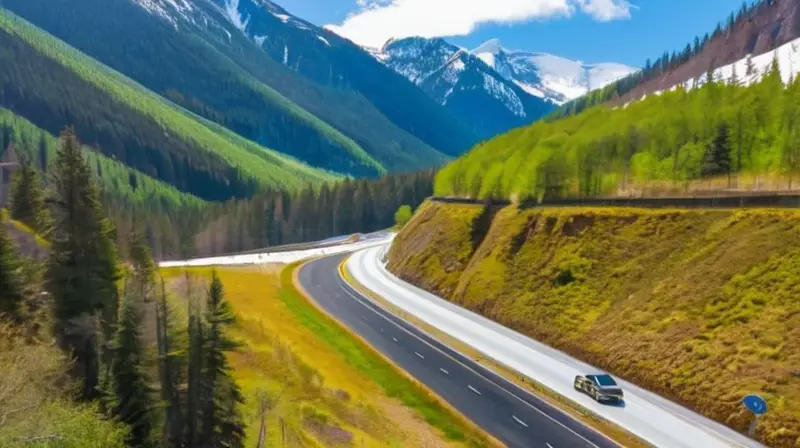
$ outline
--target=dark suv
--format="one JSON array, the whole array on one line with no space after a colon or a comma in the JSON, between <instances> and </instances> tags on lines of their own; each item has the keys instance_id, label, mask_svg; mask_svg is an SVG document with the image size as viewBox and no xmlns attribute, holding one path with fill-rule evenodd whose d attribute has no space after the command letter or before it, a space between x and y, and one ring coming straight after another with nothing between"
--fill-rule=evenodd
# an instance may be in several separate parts
<instances>
[{"instance_id":1,"label":"dark suv","mask_svg":"<svg viewBox=\"0 0 800 448\"><path fill-rule=\"evenodd\" d=\"M597 375L576 376L574 380L574 388L587 394L595 400L599 402L620 402L624 399L622 390L613 378L607 374L599 374Z\"/></svg>"}]
</instances>

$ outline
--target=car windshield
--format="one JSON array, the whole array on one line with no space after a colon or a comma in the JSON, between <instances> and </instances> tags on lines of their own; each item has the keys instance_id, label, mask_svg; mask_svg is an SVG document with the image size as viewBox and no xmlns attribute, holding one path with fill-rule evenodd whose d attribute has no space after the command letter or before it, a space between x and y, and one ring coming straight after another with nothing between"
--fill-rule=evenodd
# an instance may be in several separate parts
<instances>
[{"instance_id":1,"label":"car windshield","mask_svg":"<svg viewBox=\"0 0 800 448\"><path fill-rule=\"evenodd\" d=\"M602 386L616 386L617 384L611 376L607 375L596 375L595 378L598 384Z\"/></svg>"}]
</instances>

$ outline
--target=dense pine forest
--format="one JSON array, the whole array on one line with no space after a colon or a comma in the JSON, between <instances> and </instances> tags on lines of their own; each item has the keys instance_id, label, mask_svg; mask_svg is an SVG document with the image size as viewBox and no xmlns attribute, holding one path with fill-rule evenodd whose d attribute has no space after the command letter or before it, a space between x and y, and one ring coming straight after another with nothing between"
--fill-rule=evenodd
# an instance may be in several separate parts
<instances>
[{"instance_id":1,"label":"dense pine forest","mask_svg":"<svg viewBox=\"0 0 800 448\"><path fill-rule=\"evenodd\" d=\"M9 217L4 209L0 215L0 347L0 364L4 373L0 381L5 392L0 399L4 412L0 424L0 446L19 447L46 442L66 446L122 447L243 446L244 428L239 407L243 400L225 355L237 346L223 331L234 322L220 279L213 273L209 285L187 278L182 289L166 288L140 232L128 233L129 247L124 264L114 241L114 230L101 205L101 197L81 146L70 128L62 133L59 150L54 154L46 191L35 165L26 162L14 177ZM14 228L37 233L50 254L43 259L21 257L8 231Z\"/></svg>"},{"instance_id":2,"label":"dense pine forest","mask_svg":"<svg viewBox=\"0 0 800 448\"><path fill-rule=\"evenodd\" d=\"M436 180L436 194L484 198L540 199L625 194L659 194L665 190L678 191L701 188L705 181L707 189L754 188L796 188L800 171L800 132L796 122L800 116L800 77L784 85L776 59L759 81L747 86L739 80L754 77L753 67L726 82L716 79L709 73L701 86L692 88L682 87L620 107L597 106L571 118L539 123L513 131L483 144L442 170Z\"/></svg>"},{"instance_id":3,"label":"dense pine forest","mask_svg":"<svg viewBox=\"0 0 800 448\"><path fill-rule=\"evenodd\" d=\"M168 185L140 173L83 146L82 154L98 187L103 209L115 224L115 241L123 254L129 254L128 234L137 228L156 259L183 258L257 249L286 244L313 241L346 234L377 231L391 227L394 223L394 212L404 204L415 208L433 193L434 170L428 170L414 173L389 175L375 180L345 180L321 185L311 184L296 190L267 190L247 199L211 203L181 192ZM8 151L14 151L22 161L22 168L15 177L29 178L31 172L48 187L59 141L24 120L0 108L0 144Z\"/></svg>"},{"instance_id":4,"label":"dense pine forest","mask_svg":"<svg viewBox=\"0 0 800 448\"><path fill-rule=\"evenodd\" d=\"M365 233L387 229L395 224L395 214L400 207L416 208L433 193L434 169L414 173L389 175L377 180L346 180L332 184L325 184L321 187L310 186L294 193L274 191L259 194L250 199L233 201L214 207L210 214L214 216L195 238L196 255L205 256L245 251L279 245L322 240L327 238L356 233Z\"/></svg>"}]
</instances>

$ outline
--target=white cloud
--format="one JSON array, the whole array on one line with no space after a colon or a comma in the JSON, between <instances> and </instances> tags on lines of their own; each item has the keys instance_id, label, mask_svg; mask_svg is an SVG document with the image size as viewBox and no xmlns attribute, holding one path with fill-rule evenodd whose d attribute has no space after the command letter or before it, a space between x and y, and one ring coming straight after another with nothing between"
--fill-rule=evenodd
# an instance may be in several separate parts
<instances>
[{"instance_id":1,"label":"white cloud","mask_svg":"<svg viewBox=\"0 0 800 448\"><path fill-rule=\"evenodd\" d=\"M557 17L568 17L580 11L602 21L629 18L632 7L628 0L355 0L360 10L349 16L341 25L327 25L329 29L362 45L380 47L390 38L400 38L414 36L431 37L468 35L481 24L490 23L510 24Z\"/></svg>"},{"instance_id":2,"label":"white cloud","mask_svg":"<svg viewBox=\"0 0 800 448\"><path fill-rule=\"evenodd\" d=\"M620 19L627 19L631 17L631 9L636 8L626 0L578 0L578 4L582 11L600 21L608 21Z\"/></svg>"}]
</instances>

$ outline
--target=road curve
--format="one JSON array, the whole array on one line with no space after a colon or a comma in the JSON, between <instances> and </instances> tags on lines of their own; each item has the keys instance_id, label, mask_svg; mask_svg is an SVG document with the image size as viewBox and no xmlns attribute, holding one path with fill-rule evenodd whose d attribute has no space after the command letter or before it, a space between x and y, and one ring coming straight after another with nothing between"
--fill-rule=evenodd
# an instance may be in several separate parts
<instances>
[{"instance_id":1,"label":"road curve","mask_svg":"<svg viewBox=\"0 0 800 448\"><path fill-rule=\"evenodd\" d=\"M315 302L341 323L365 339L369 344L430 389L487 432L511 448L554 448L573 447L616 448L617 444L554 407L489 371L469 358L448 347L407 322L382 308L353 289L340 277L338 267L346 255L341 254L312 261L303 266L299 273L299 282Z\"/></svg>"},{"instance_id":2,"label":"road curve","mask_svg":"<svg viewBox=\"0 0 800 448\"><path fill-rule=\"evenodd\" d=\"M348 259L347 268L356 281L399 308L489 357L534 380L567 398L626 429L655 446L674 448L693 448L764 447L761 444L679 405L625 381L619 381L625 393L625 403L620 406L601 405L573 389L572 379L575 375L596 372L596 368L436 296L399 279L388 271L381 259L388 246L359 250Z\"/></svg>"}]
</instances>

